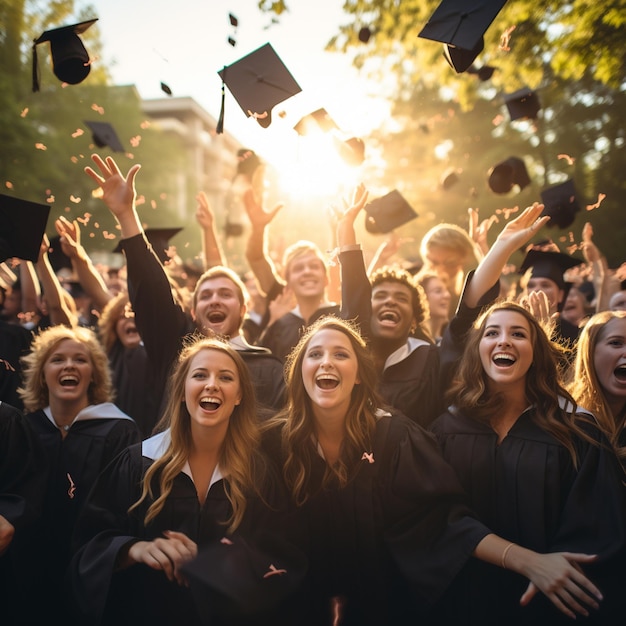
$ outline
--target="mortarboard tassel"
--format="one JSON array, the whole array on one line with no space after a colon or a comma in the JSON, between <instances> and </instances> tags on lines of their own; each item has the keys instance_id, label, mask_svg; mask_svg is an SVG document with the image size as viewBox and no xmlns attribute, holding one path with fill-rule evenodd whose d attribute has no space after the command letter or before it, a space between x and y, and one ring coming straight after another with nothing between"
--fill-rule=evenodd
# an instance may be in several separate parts
<instances>
[{"instance_id":1,"label":"mortarboard tassel","mask_svg":"<svg viewBox=\"0 0 626 626\"><path fill-rule=\"evenodd\" d=\"M222 94L221 99L221 106L220 113L216 128L216 134L222 134L224 129L224 119L225 97L225 84L223 79L221 90ZM223 71L225 77L226 71L226 67L225 65Z\"/></svg>"},{"instance_id":2,"label":"mortarboard tassel","mask_svg":"<svg viewBox=\"0 0 626 626\"><path fill-rule=\"evenodd\" d=\"M33 50L32 67L32 92L38 92L40 88L39 81L38 61L37 56L37 45L35 42L32 49Z\"/></svg>"}]
</instances>

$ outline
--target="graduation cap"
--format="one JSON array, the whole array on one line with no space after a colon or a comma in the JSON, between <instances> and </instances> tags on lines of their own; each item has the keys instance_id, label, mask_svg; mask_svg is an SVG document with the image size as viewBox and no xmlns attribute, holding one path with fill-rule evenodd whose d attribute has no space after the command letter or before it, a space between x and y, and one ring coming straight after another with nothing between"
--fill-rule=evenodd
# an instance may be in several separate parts
<instances>
[{"instance_id":1,"label":"graduation cap","mask_svg":"<svg viewBox=\"0 0 626 626\"><path fill-rule=\"evenodd\" d=\"M457 73L465 72L484 48L484 41L483 36L507 0L443 0L426 24L418 36L424 38L444 43L444 57Z\"/></svg>"},{"instance_id":2,"label":"graduation cap","mask_svg":"<svg viewBox=\"0 0 626 626\"><path fill-rule=\"evenodd\" d=\"M165 93L170 96L172 95L172 91L171 89L168 85L163 82L160 83L161 90Z\"/></svg>"},{"instance_id":3,"label":"graduation cap","mask_svg":"<svg viewBox=\"0 0 626 626\"><path fill-rule=\"evenodd\" d=\"M299 120L293 128L301 137L320 129L323 132L328 132L339 129L339 127L324 108L320 108L306 115Z\"/></svg>"},{"instance_id":4,"label":"graduation cap","mask_svg":"<svg viewBox=\"0 0 626 626\"><path fill-rule=\"evenodd\" d=\"M564 275L567 270L580 265L584 261L561 252L545 251L534 249L530 249L519 268L519 273L522 274L529 272L529 278L546 278L553 281L557 285L559 289L565 290L569 287L564 278Z\"/></svg>"},{"instance_id":5,"label":"graduation cap","mask_svg":"<svg viewBox=\"0 0 626 626\"><path fill-rule=\"evenodd\" d=\"M108 146L115 152L124 152L124 148L115 131L112 125L106 122L90 121L85 120L84 122L92 132L92 137L94 142L97 147L102 148Z\"/></svg>"},{"instance_id":6,"label":"graduation cap","mask_svg":"<svg viewBox=\"0 0 626 626\"><path fill-rule=\"evenodd\" d=\"M237 28L238 26L238 19L236 16L231 13L229 13L229 20L232 27Z\"/></svg>"},{"instance_id":7,"label":"graduation cap","mask_svg":"<svg viewBox=\"0 0 626 626\"><path fill-rule=\"evenodd\" d=\"M166 252L170 246L169 240L181 231L183 227L178 227L176 228L147 228L144 232L147 239L160 260L164 265L169 259L169 258ZM121 242L119 240L118 243L112 252L121 253L122 251Z\"/></svg>"},{"instance_id":8,"label":"graduation cap","mask_svg":"<svg viewBox=\"0 0 626 626\"><path fill-rule=\"evenodd\" d=\"M512 93L504 95L504 100L510 116L511 121L522 119L535 119L538 113L541 108L538 96L535 91L525 87Z\"/></svg>"},{"instance_id":9,"label":"graduation cap","mask_svg":"<svg viewBox=\"0 0 626 626\"><path fill-rule=\"evenodd\" d=\"M364 26L362 27L361 27L358 33L358 38L360 42L364 43L368 43L370 39L372 34L371 30L368 26Z\"/></svg>"},{"instance_id":10,"label":"graduation cap","mask_svg":"<svg viewBox=\"0 0 626 626\"><path fill-rule=\"evenodd\" d=\"M205 623L213 622L212 616L217 613L223 616L238 617L257 615L277 607L292 593L298 589L303 581L307 566L306 555L295 546L275 533L263 531L257 533L249 540L236 536L226 541L213 543L199 550L197 557L182 565L182 570L189 581L198 613L203 617Z\"/></svg>"},{"instance_id":11,"label":"graduation cap","mask_svg":"<svg viewBox=\"0 0 626 626\"><path fill-rule=\"evenodd\" d=\"M33 49L33 61L32 72L33 92L39 91L39 72L37 56L37 45L46 42L50 42L51 55L53 72L58 79L69 84L77 84L83 81L90 72L91 66L89 62L89 55L79 36L92 25L96 22L98 18L46 31L39 38L34 40Z\"/></svg>"},{"instance_id":12,"label":"graduation cap","mask_svg":"<svg viewBox=\"0 0 626 626\"><path fill-rule=\"evenodd\" d=\"M364 161L365 155L365 145L362 139L355 137L344 140L337 137L333 137L333 141L342 159L350 166L358 166Z\"/></svg>"},{"instance_id":13,"label":"graduation cap","mask_svg":"<svg viewBox=\"0 0 626 626\"><path fill-rule=\"evenodd\" d=\"M441 177L440 182L441 187L445 190L448 190L454 186L458 182L459 178L459 170L453 169L447 169Z\"/></svg>"},{"instance_id":14,"label":"graduation cap","mask_svg":"<svg viewBox=\"0 0 626 626\"><path fill-rule=\"evenodd\" d=\"M37 261L43 236L45 232L50 209L49 205L37 203L0 194L0 262L14 257L22 260Z\"/></svg>"},{"instance_id":15,"label":"graduation cap","mask_svg":"<svg viewBox=\"0 0 626 626\"><path fill-rule=\"evenodd\" d=\"M368 203L364 208L366 212L365 229L372 234L382 234L387 233L417 217L418 215L401 194L398 190L394 190L389 193Z\"/></svg>"},{"instance_id":16,"label":"graduation cap","mask_svg":"<svg viewBox=\"0 0 626 626\"><path fill-rule=\"evenodd\" d=\"M550 219L547 226L557 226L562 229L569 226L573 223L576 214L581 208L577 201L575 185L572 179L569 179L563 183L540 191L544 209L542 215L550 215Z\"/></svg>"},{"instance_id":17,"label":"graduation cap","mask_svg":"<svg viewBox=\"0 0 626 626\"><path fill-rule=\"evenodd\" d=\"M216 132L223 133L224 103L224 84L228 87L237 102L248 117L254 117L263 128L268 128L272 121L271 112L273 107L301 91L300 87L271 45L267 43L229 66L223 68L218 73L223 82L222 89L222 106Z\"/></svg>"},{"instance_id":18,"label":"graduation cap","mask_svg":"<svg viewBox=\"0 0 626 626\"><path fill-rule=\"evenodd\" d=\"M489 173L488 184L491 190L496 193L503 194L510 192L516 184L522 189L530 184L530 179L523 159L513 156L507 159L499 163L490 169Z\"/></svg>"},{"instance_id":19,"label":"graduation cap","mask_svg":"<svg viewBox=\"0 0 626 626\"><path fill-rule=\"evenodd\" d=\"M470 74L476 75L481 82L484 82L490 79L493 75L497 68L492 66L486 65L476 68L473 64L467 69L467 73Z\"/></svg>"}]
</instances>

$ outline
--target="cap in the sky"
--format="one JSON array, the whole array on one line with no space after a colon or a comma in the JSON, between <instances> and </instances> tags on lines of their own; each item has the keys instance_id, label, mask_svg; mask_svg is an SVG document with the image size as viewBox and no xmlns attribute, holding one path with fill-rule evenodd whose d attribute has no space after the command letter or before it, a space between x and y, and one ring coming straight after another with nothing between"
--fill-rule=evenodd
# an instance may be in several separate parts
<instances>
[{"instance_id":1,"label":"cap in the sky","mask_svg":"<svg viewBox=\"0 0 626 626\"><path fill-rule=\"evenodd\" d=\"M154 251L164 265L169 258L167 252L170 246L169 240L181 231L182 227L176 228L149 228L145 229L145 235L152 247ZM119 241L117 245L112 252L123 252Z\"/></svg>"},{"instance_id":2,"label":"cap in the sky","mask_svg":"<svg viewBox=\"0 0 626 626\"><path fill-rule=\"evenodd\" d=\"M459 73L468 69L481 51L484 45L483 36L506 2L506 0L443 0L421 31L418 36L424 38L444 43L444 55L452 67Z\"/></svg>"},{"instance_id":3,"label":"cap in the sky","mask_svg":"<svg viewBox=\"0 0 626 626\"><path fill-rule=\"evenodd\" d=\"M22 260L37 261L43 236L46 229L50 206L0 194L0 262L14 257Z\"/></svg>"},{"instance_id":4,"label":"cap in the sky","mask_svg":"<svg viewBox=\"0 0 626 626\"><path fill-rule=\"evenodd\" d=\"M102 148L108 146L115 152L124 152L124 148L112 125L106 122L90 121L85 120L84 123L89 127L92 132L93 141L97 147Z\"/></svg>"},{"instance_id":5,"label":"cap in the sky","mask_svg":"<svg viewBox=\"0 0 626 626\"><path fill-rule=\"evenodd\" d=\"M365 226L367 231L373 234L382 234L387 233L399 227L417 217L418 215L397 189L389 193L368 203L364 208L366 212Z\"/></svg>"},{"instance_id":6,"label":"cap in the sky","mask_svg":"<svg viewBox=\"0 0 626 626\"><path fill-rule=\"evenodd\" d=\"M39 91L39 72L37 56L37 45L46 42L50 42L51 55L53 72L58 79L69 84L79 84L89 75L91 67L88 53L79 36L81 34L96 22L98 18L87 21L46 31L38 38L34 40L33 49L33 92Z\"/></svg>"},{"instance_id":7,"label":"cap in the sky","mask_svg":"<svg viewBox=\"0 0 626 626\"><path fill-rule=\"evenodd\" d=\"M523 159L513 156L497 164L489 170L488 184L491 190L496 193L502 194L509 193L515 185L519 186L520 190L528 186L531 182Z\"/></svg>"},{"instance_id":8,"label":"cap in the sky","mask_svg":"<svg viewBox=\"0 0 626 626\"><path fill-rule=\"evenodd\" d=\"M340 156L348 166L358 166L365 160L365 143L361 138L353 137L343 140L338 137L333 137L333 142Z\"/></svg>"},{"instance_id":9,"label":"cap in the sky","mask_svg":"<svg viewBox=\"0 0 626 626\"><path fill-rule=\"evenodd\" d=\"M546 189L541 191L541 198L544 205L544 209L542 215L549 215L551 218L546 226L557 226L562 229L566 228L574 222L576 214L581 208L577 200L574 182L571 178L563 183Z\"/></svg>"},{"instance_id":10,"label":"cap in the sky","mask_svg":"<svg viewBox=\"0 0 626 626\"><path fill-rule=\"evenodd\" d=\"M522 119L535 119L538 113L541 108L538 96L536 92L527 87L521 89L504 96L504 101L507 107L511 121Z\"/></svg>"},{"instance_id":11,"label":"cap in the sky","mask_svg":"<svg viewBox=\"0 0 626 626\"><path fill-rule=\"evenodd\" d=\"M561 289L566 289L566 284L564 275L567 270L577 266L584 262L569 255L561 252L545 251L530 249L519 268L519 273L523 274L530 270L529 274L529 278L546 278L552 280Z\"/></svg>"},{"instance_id":12,"label":"cap in the sky","mask_svg":"<svg viewBox=\"0 0 626 626\"><path fill-rule=\"evenodd\" d=\"M294 127L294 129L299 135L303 136L315 131L329 132L333 130L338 130L339 127L324 108L320 108L306 115L299 120Z\"/></svg>"},{"instance_id":13,"label":"cap in the sky","mask_svg":"<svg viewBox=\"0 0 626 626\"><path fill-rule=\"evenodd\" d=\"M267 43L229 66L223 68L218 73L222 80L229 89L237 102L248 117L254 117L262 127L266 128L272 123L271 113L273 107L301 91L300 87L271 45ZM224 119L222 112L219 117Z\"/></svg>"},{"instance_id":14,"label":"cap in the sky","mask_svg":"<svg viewBox=\"0 0 626 626\"><path fill-rule=\"evenodd\" d=\"M467 73L476 75L481 82L484 82L490 79L493 75L497 68L493 66L485 65L478 68L473 65L467 69Z\"/></svg>"}]
</instances>

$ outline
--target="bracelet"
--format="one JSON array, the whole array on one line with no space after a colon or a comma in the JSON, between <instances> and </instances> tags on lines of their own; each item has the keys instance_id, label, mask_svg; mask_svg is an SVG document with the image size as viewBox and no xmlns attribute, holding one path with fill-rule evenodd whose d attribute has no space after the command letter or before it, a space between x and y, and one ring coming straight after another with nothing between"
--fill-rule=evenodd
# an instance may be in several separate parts
<instances>
[{"instance_id":1,"label":"bracelet","mask_svg":"<svg viewBox=\"0 0 626 626\"><path fill-rule=\"evenodd\" d=\"M511 542L504 548L501 559L501 565L503 569L507 569L506 564L506 558L508 551L516 544L512 542Z\"/></svg>"}]
</instances>

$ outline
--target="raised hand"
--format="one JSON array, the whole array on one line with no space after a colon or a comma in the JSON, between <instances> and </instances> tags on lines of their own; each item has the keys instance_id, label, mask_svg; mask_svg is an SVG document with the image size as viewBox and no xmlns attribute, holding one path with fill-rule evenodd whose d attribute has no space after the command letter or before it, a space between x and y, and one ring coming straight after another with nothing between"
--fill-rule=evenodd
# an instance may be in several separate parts
<instances>
[{"instance_id":1,"label":"raised hand","mask_svg":"<svg viewBox=\"0 0 626 626\"><path fill-rule=\"evenodd\" d=\"M278 203L271 211L266 212L262 205L257 199L257 195L251 187L244 194L243 199L245 208L251 224L252 228L262 230L272 221L277 213L284 205L284 203Z\"/></svg>"},{"instance_id":2,"label":"raised hand","mask_svg":"<svg viewBox=\"0 0 626 626\"><path fill-rule=\"evenodd\" d=\"M75 220L71 222L63 216L60 216L55 222L55 228L60 238L60 242L63 253L70 258L77 258L82 248L80 241L80 229L77 221Z\"/></svg>"},{"instance_id":3,"label":"raised hand","mask_svg":"<svg viewBox=\"0 0 626 626\"><path fill-rule=\"evenodd\" d=\"M546 216L540 217L545 205L535 202L532 206L528 207L514 219L508 221L497 237L497 241L505 242L513 249L517 249L525 244L549 221L550 217Z\"/></svg>"},{"instance_id":4,"label":"raised hand","mask_svg":"<svg viewBox=\"0 0 626 626\"><path fill-rule=\"evenodd\" d=\"M201 191L196 197L198 203L195 216L198 223L205 230L212 229L214 222L214 215L205 192Z\"/></svg>"}]
</instances>

